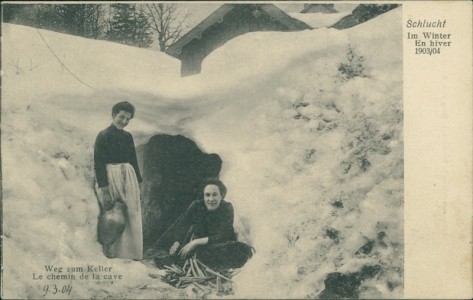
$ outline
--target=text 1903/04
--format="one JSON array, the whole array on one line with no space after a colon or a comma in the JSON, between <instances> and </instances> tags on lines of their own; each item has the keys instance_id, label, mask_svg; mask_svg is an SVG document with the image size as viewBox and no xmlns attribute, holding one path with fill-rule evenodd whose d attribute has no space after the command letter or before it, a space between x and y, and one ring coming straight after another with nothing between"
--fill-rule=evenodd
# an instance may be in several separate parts
<instances>
[{"instance_id":1,"label":"text 1903/04","mask_svg":"<svg viewBox=\"0 0 473 300\"><path fill-rule=\"evenodd\" d=\"M415 50L415 54L420 54L431 55L440 54L440 48L432 48L420 47L416 47Z\"/></svg>"},{"instance_id":2,"label":"text 1903/04","mask_svg":"<svg viewBox=\"0 0 473 300\"><path fill-rule=\"evenodd\" d=\"M47 284L43 286L43 292L44 292L43 296L45 296L49 293L54 294L52 295L59 294L65 294L70 295L70 294L72 290L72 285L68 284L69 285L58 286L55 284L50 284L52 285Z\"/></svg>"}]
</instances>

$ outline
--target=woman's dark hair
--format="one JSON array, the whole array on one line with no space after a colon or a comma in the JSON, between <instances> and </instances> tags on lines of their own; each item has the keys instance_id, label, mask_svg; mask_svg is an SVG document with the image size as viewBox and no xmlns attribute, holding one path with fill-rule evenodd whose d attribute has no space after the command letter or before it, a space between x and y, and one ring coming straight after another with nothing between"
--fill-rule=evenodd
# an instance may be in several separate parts
<instances>
[{"instance_id":1,"label":"woman's dark hair","mask_svg":"<svg viewBox=\"0 0 473 300\"><path fill-rule=\"evenodd\" d=\"M132 118L134 117L135 109L135 108L131 103L127 101L122 101L124 102L119 102L115 104L112 108L112 116L118 115L117 114L121 111L125 111L130 113Z\"/></svg>"},{"instance_id":2,"label":"woman's dark hair","mask_svg":"<svg viewBox=\"0 0 473 300\"><path fill-rule=\"evenodd\" d=\"M226 195L227 191L227 189L223 182L216 178L209 178L205 179L202 185L202 194L206 186L211 185L216 185L219 189L219 190L223 200L224 199Z\"/></svg>"}]
</instances>

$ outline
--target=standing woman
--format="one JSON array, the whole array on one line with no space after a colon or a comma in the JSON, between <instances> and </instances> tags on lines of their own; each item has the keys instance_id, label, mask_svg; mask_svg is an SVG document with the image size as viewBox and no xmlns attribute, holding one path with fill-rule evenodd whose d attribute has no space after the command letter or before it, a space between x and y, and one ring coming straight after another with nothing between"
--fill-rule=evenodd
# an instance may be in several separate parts
<instances>
[{"instance_id":1,"label":"standing woman","mask_svg":"<svg viewBox=\"0 0 473 300\"><path fill-rule=\"evenodd\" d=\"M114 205L116 201L123 201L127 207L127 221L122 235L114 242L110 245L104 245L104 252L107 257L112 258L125 258L139 260L143 258L143 248L142 225L140 197L139 185L142 181L137 161L136 152L132 135L128 132L123 130L134 116L135 108L131 103L124 101L115 104L112 109L112 116L113 120L111 125L99 133L95 141L94 156L94 165L97 183L99 188L98 193L102 207L106 208Z\"/></svg>"}]
</instances>

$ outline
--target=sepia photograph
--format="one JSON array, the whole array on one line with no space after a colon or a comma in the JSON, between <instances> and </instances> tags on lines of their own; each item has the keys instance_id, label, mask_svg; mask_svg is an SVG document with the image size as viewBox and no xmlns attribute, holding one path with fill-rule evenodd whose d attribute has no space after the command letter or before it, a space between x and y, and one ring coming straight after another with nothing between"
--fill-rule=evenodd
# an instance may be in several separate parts
<instances>
[{"instance_id":1,"label":"sepia photograph","mask_svg":"<svg viewBox=\"0 0 473 300\"><path fill-rule=\"evenodd\" d=\"M455 36L436 32L451 21L423 21L403 15L405 3L342 1L185 2L123 1L27 2L3 1L2 6L1 182L2 188L2 298L9 299L333 299L397 299L405 297L405 71L404 52L409 41L421 57L439 56L455 44ZM414 30L421 28L430 30L427 36Z\"/></svg>"}]
</instances>

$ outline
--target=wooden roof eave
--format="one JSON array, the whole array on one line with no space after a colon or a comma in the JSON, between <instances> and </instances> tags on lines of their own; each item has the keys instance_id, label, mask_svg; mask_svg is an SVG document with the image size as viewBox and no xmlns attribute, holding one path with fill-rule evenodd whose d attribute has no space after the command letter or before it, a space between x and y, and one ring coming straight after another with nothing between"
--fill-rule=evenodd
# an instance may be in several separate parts
<instances>
[{"instance_id":1,"label":"wooden roof eave","mask_svg":"<svg viewBox=\"0 0 473 300\"><path fill-rule=\"evenodd\" d=\"M174 57L179 58L182 48L196 38L200 38L203 32L208 28L217 22L223 21L223 17L234 8L235 4L224 4L216 10L211 14L183 36L166 50L166 53Z\"/></svg>"},{"instance_id":2,"label":"wooden roof eave","mask_svg":"<svg viewBox=\"0 0 473 300\"><path fill-rule=\"evenodd\" d=\"M276 19L291 30L300 30L313 29L312 27L301 21L291 17L287 14L278 8L274 5L270 4L264 4L260 6L264 10L273 18Z\"/></svg>"}]
</instances>

